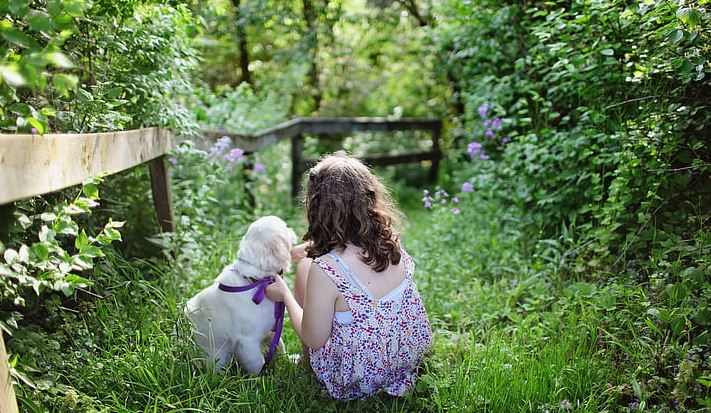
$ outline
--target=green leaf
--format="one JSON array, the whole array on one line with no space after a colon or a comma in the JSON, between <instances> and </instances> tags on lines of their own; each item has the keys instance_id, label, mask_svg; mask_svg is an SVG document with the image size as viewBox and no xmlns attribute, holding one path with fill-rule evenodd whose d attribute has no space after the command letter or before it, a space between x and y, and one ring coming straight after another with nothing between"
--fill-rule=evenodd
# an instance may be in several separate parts
<instances>
[{"instance_id":1,"label":"green leaf","mask_svg":"<svg viewBox=\"0 0 711 413\"><path fill-rule=\"evenodd\" d=\"M89 245L82 247L80 250L80 254L89 257L93 258L96 257L102 257L105 255L104 254L99 247L94 246L90 245Z\"/></svg>"},{"instance_id":2,"label":"green leaf","mask_svg":"<svg viewBox=\"0 0 711 413\"><path fill-rule=\"evenodd\" d=\"M47 124L33 117L28 117L24 119L31 125L31 126L35 128L40 135L42 135L46 132Z\"/></svg>"},{"instance_id":3,"label":"green leaf","mask_svg":"<svg viewBox=\"0 0 711 413\"><path fill-rule=\"evenodd\" d=\"M89 245L89 240L87 235L85 231L82 229L79 235L76 237L75 242L75 247L79 250L88 245Z\"/></svg>"},{"instance_id":4,"label":"green leaf","mask_svg":"<svg viewBox=\"0 0 711 413\"><path fill-rule=\"evenodd\" d=\"M42 242L33 244L30 250L31 254L37 259L34 261L44 261L48 260L49 256L49 249L46 243Z\"/></svg>"},{"instance_id":5,"label":"green leaf","mask_svg":"<svg viewBox=\"0 0 711 413\"><path fill-rule=\"evenodd\" d=\"M63 3L64 10L70 15L74 17L82 17L86 6L85 1L81 0L65 0Z\"/></svg>"},{"instance_id":6,"label":"green leaf","mask_svg":"<svg viewBox=\"0 0 711 413\"><path fill-rule=\"evenodd\" d=\"M681 41L684 37L685 32L682 30L674 30L669 34L668 39L670 42L675 44Z\"/></svg>"},{"instance_id":7,"label":"green leaf","mask_svg":"<svg viewBox=\"0 0 711 413\"><path fill-rule=\"evenodd\" d=\"M68 96L70 91L74 91L78 83L78 77L75 75L60 73L52 75L52 83L59 93L66 97Z\"/></svg>"},{"instance_id":8,"label":"green leaf","mask_svg":"<svg viewBox=\"0 0 711 413\"><path fill-rule=\"evenodd\" d=\"M77 287L81 287L81 288L94 285L92 281L78 275L74 274L69 274L64 277L64 280L73 285Z\"/></svg>"},{"instance_id":9,"label":"green leaf","mask_svg":"<svg viewBox=\"0 0 711 413\"><path fill-rule=\"evenodd\" d=\"M18 29L12 28L3 31L1 36L9 42L17 45L24 48L29 49L39 49L40 47L36 40L31 37Z\"/></svg>"},{"instance_id":10,"label":"green leaf","mask_svg":"<svg viewBox=\"0 0 711 413\"><path fill-rule=\"evenodd\" d=\"M31 11L25 18L31 29L37 32L48 32L53 29L52 22L47 14L39 11Z\"/></svg>"},{"instance_id":11,"label":"green leaf","mask_svg":"<svg viewBox=\"0 0 711 413\"><path fill-rule=\"evenodd\" d=\"M91 269L93 266L93 261L91 257L84 255L75 255L73 261L74 265L76 265L82 269L83 270L87 269Z\"/></svg>"},{"instance_id":12,"label":"green leaf","mask_svg":"<svg viewBox=\"0 0 711 413\"><path fill-rule=\"evenodd\" d=\"M695 10L690 8L683 7L677 11L676 15L683 23L687 25L691 28L693 28L698 25L700 21L700 17L699 12Z\"/></svg>"},{"instance_id":13,"label":"green leaf","mask_svg":"<svg viewBox=\"0 0 711 413\"><path fill-rule=\"evenodd\" d=\"M609 48L608 48L600 51L600 53L606 56L613 56L614 54L614 50Z\"/></svg>"},{"instance_id":14,"label":"green leaf","mask_svg":"<svg viewBox=\"0 0 711 413\"><path fill-rule=\"evenodd\" d=\"M16 87L14 88L25 86L27 83L24 77L20 72L19 65L12 63L6 65L0 65L0 78L6 83L12 87Z\"/></svg>"},{"instance_id":15,"label":"green leaf","mask_svg":"<svg viewBox=\"0 0 711 413\"><path fill-rule=\"evenodd\" d=\"M98 186L93 183L84 183L82 189L83 194L88 198L94 200L98 198L99 196Z\"/></svg>"},{"instance_id":16,"label":"green leaf","mask_svg":"<svg viewBox=\"0 0 711 413\"><path fill-rule=\"evenodd\" d=\"M8 5L11 12L16 16L20 18L24 17L29 11L28 1L24 0L9 0Z\"/></svg>"},{"instance_id":17,"label":"green leaf","mask_svg":"<svg viewBox=\"0 0 711 413\"><path fill-rule=\"evenodd\" d=\"M59 220L55 221L53 226L53 230L58 234L71 235L78 236L78 227L77 223L73 221L68 215L62 215Z\"/></svg>"},{"instance_id":18,"label":"green leaf","mask_svg":"<svg viewBox=\"0 0 711 413\"><path fill-rule=\"evenodd\" d=\"M56 67L66 69L70 69L75 67L72 61L64 54L60 52L52 52L47 55L48 60Z\"/></svg>"}]
</instances>

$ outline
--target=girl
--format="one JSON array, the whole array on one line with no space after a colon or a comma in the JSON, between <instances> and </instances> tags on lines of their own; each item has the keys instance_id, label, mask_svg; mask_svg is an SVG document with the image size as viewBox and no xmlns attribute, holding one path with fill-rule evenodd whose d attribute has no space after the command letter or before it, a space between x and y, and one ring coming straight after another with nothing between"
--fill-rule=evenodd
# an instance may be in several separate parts
<instances>
[{"instance_id":1,"label":"girl","mask_svg":"<svg viewBox=\"0 0 711 413\"><path fill-rule=\"evenodd\" d=\"M335 399L352 399L365 397L382 390L392 395L401 396L414 385L417 367L429 351L432 341L432 333L422 301L413 279L415 264L405 250L392 226L401 217L387 189L371 171L355 158L339 155L326 157L309 171L305 203L308 225L304 239L307 243L295 249L294 256L305 255L297 267L296 298L281 278L267 288L267 294L272 300L285 302L294 330L308 349L309 360L316 377Z\"/></svg>"}]
</instances>

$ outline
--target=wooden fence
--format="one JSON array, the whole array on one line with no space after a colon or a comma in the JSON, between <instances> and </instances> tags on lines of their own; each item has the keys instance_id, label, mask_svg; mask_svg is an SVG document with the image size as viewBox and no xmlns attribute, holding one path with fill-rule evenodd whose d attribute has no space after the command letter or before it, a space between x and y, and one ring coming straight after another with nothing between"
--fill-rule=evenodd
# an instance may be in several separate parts
<instances>
[{"instance_id":1,"label":"wooden fence","mask_svg":"<svg viewBox=\"0 0 711 413\"><path fill-rule=\"evenodd\" d=\"M171 150L173 133L167 129L157 128L144 129L107 133L83 134L53 134L41 135L19 134L0 134L0 205L80 184L84 179L104 173L113 174L147 162L150 174L154 204L158 221L163 231L174 231L171 193L163 157ZM18 412L2 336L0 331L0 413L14 413Z\"/></svg>"},{"instance_id":2,"label":"wooden fence","mask_svg":"<svg viewBox=\"0 0 711 413\"><path fill-rule=\"evenodd\" d=\"M171 232L175 230L172 206L172 197L164 160L165 155L172 149L173 134L170 130L155 127L120 132L85 134L0 134L0 206L19 200L52 192L82 183L84 179L104 173L113 174L144 163L148 163L154 204L157 218L162 230ZM436 179L441 155L439 145L442 124L440 120L428 119L408 119L390 120L383 118L297 118L253 134L241 134L204 131L205 137L214 139L228 135L235 145L249 153L256 152L285 139L291 139L292 151L292 195L296 196L300 176L315 160L302 158L302 134L332 134L359 131L407 131L422 130L432 132L432 149L427 152L365 157L364 162L373 166L390 165L409 162L431 161L430 178ZM18 412L3 340L0 331L0 413L14 413Z\"/></svg>"},{"instance_id":3,"label":"wooden fence","mask_svg":"<svg viewBox=\"0 0 711 413\"><path fill-rule=\"evenodd\" d=\"M425 152L411 152L395 155L377 155L366 157L362 159L365 163L374 166L382 166L413 162L430 161L430 179L436 180L441 156L440 141L442 126L441 120L437 119L406 118L393 120L385 118L370 118L357 117L353 118L296 118L278 125L253 134L241 134L212 131L203 131L203 135L210 139L216 139L222 136L229 136L235 145L249 153L261 150L273 144L286 139L291 139L292 153L292 197L297 195L300 175L316 160L303 158L302 153L303 134L330 134L347 133L357 131L427 131L431 133L432 143L431 151Z\"/></svg>"}]
</instances>

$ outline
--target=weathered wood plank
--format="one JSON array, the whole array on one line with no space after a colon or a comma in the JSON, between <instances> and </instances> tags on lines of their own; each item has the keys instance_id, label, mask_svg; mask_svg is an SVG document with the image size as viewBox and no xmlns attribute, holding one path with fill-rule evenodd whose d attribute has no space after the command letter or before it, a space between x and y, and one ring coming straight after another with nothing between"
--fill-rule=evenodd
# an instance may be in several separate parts
<instances>
[{"instance_id":1,"label":"weathered wood plank","mask_svg":"<svg viewBox=\"0 0 711 413\"><path fill-rule=\"evenodd\" d=\"M301 156L302 156L303 139L301 135L298 135L291 138L291 160L292 158L291 192L292 198L296 199L298 195L299 191L301 173L303 172L304 168Z\"/></svg>"},{"instance_id":2,"label":"weathered wood plank","mask_svg":"<svg viewBox=\"0 0 711 413\"><path fill-rule=\"evenodd\" d=\"M301 132L306 133L345 133L353 131L399 131L422 130L434 130L441 127L441 121L436 119L427 119L411 118L399 119L377 118L367 118L358 117L354 118L301 118Z\"/></svg>"},{"instance_id":3,"label":"weathered wood plank","mask_svg":"<svg viewBox=\"0 0 711 413\"><path fill-rule=\"evenodd\" d=\"M175 232L175 223L173 213L173 207L171 187L165 164L164 156L149 161L148 165L151 182L152 193L154 205L158 222L163 232Z\"/></svg>"},{"instance_id":4,"label":"weathered wood plank","mask_svg":"<svg viewBox=\"0 0 711 413\"><path fill-rule=\"evenodd\" d=\"M2 337L2 333L0 330L0 413L18 413L18 408L10 374L4 342Z\"/></svg>"},{"instance_id":5,"label":"weathered wood plank","mask_svg":"<svg viewBox=\"0 0 711 413\"><path fill-rule=\"evenodd\" d=\"M387 166L405 163L409 163L425 161L433 161L439 157L439 154L434 152L424 152L422 153L414 153L395 155L376 155L364 157L359 157L360 160L367 165L372 166ZM319 161L315 159L301 159L301 165L305 165L307 168L317 163Z\"/></svg>"},{"instance_id":6,"label":"weathered wood plank","mask_svg":"<svg viewBox=\"0 0 711 413\"><path fill-rule=\"evenodd\" d=\"M13 134L0 134L0 205L25 198L51 192L81 183L85 179L103 172L112 174L149 161L165 154L171 149L173 133L169 130L160 128L146 128L137 130L107 133L83 134L49 134L45 135Z\"/></svg>"},{"instance_id":7,"label":"weathered wood plank","mask_svg":"<svg viewBox=\"0 0 711 413\"><path fill-rule=\"evenodd\" d=\"M429 176L431 182L437 182L438 178L439 170L439 162L441 158L440 142L442 126L440 122L440 126L436 129L432 131L432 153L434 154L434 158L432 159L432 163Z\"/></svg>"}]
</instances>

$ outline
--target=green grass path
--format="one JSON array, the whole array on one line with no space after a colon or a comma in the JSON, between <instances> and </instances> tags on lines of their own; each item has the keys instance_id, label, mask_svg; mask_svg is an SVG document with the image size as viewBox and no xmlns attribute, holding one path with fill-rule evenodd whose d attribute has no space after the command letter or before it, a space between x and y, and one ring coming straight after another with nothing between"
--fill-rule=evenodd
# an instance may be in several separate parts
<instances>
[{"instance_id":1,"label":"green grass path","mask_svg":"<svg viewBox=\"0 0 711 413\"><path fill-rule=\"evenodd\" d=\"M86 303L86 311L60 311L65 326L44 338L46 347L33 352L38 368L48 372L33 381L34 391L25 386L19 393L24 411L186 412L431 411L600 411L604 407L606 383L615 378L614 369L602 360L595 342L599 334L597 314L580 301L555 298L551 281L530 267L530 263L517 252L514 234L507 233L505 225L486 221L481 210L454 217L428 213L415 206L406 208L409 216L403 241L417 262L416 278L436 334L436 345L416 389L403 399L381 396L358 402L342 403L329 399L308 373L281 356L264 377L245 377L235 368L219 377L199 369L199 353L189 339L189 328L179 311L185 300L208 284L235 252L240 230L231 231L216 250L190 268L168 270L158 261L127 261L115 254L97 269L97 278L111 280L100 298ZM284 337L289 352L299 352L298 340L287 322ZM467 222L465 232L458 223ZM22 338L18 338L15 346L22 346Z\"/></svg>"}]
</instances>

